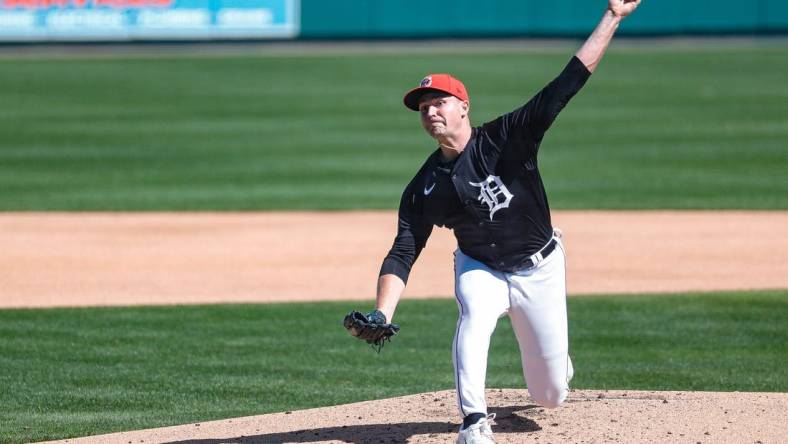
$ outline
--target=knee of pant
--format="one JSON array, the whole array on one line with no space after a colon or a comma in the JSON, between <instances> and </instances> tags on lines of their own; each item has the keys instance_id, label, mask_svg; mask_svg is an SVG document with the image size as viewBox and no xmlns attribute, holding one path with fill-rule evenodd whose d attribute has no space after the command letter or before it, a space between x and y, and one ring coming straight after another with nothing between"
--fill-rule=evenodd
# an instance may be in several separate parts
<instances>
[{"instance_id":1,"label":"knee of pant","mask_svg":"<svg viewBox=\"0 0 788 444\"><path fill-rule=\"evenodd\" d=\"M546 408L556 408L563 404L566 399L569 391L565 389L557 389L551 388L544 390L533 390L529 389L531 396L536 403Z\"/></svg>"}]
</instances>

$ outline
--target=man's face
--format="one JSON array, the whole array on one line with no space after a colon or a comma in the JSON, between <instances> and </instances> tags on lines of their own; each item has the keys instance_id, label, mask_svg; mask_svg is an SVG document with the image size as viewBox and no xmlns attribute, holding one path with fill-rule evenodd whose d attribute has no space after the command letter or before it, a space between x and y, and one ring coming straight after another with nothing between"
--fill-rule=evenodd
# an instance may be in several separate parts
<instances>
[{"instance_id":1,"label":"man's face","mask_svg":"<svg viewBox=\"0 0 788 444\"><path fill-rule=\"evenodd\" d=\"M468 111L468 103L460 100L454 96L442 93L427 93L420 98L419 103L419 111L422 125L429 135L435 139L442 137L450 136L455 134L465 125Z\"/></svg>"}]
</instances>

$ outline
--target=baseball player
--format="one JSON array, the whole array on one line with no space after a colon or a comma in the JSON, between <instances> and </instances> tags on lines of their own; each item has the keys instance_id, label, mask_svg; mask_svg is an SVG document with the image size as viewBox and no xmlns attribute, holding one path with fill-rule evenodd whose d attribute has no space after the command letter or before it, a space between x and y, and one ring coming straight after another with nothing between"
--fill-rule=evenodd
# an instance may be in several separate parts
<instances>
[{"instance_id":1,"label":"baseball player","mask_svg":"<svg viewBox=\"0 0 788 444\"><path fill-rule=\"evenodd\" d=\"M459 313L453 347L453 357L458 406L463 419L457 443L494 443L484 393L489 342L499 318L508 314L519 344L524 374L530 395L539 404L551 408L561 405L567 397L573 369L568 350L565 274L565 254L559 231L552 226L547 198L538 167L537 156L543 137L561 110L583 86L600 61L621 20L637 8L641 0L609 0L607 9L595 30L559 75L523 106L478 127L471 126L469 96L463 83L449 74L431 74L404 96L404 106L419 113L422 126L438 145L405 189L400 202L398 231L392 247L382 264L378 284L376 310L369 316L381 325L391 321L412 267L435 225L452 229L458 242L455 258L455 292Z\"/></svg>"}]
</instances>

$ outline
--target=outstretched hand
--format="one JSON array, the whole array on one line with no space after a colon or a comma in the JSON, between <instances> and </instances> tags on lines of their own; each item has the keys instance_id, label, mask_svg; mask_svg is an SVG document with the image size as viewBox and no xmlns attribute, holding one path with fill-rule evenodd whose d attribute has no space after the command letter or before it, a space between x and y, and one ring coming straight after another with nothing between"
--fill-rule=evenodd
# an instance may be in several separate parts
<instances>
[{"instance_id":1,"label":"outstretched hand","mask_svg":"<svg viewBox=\"0 0 788 444\"><path fill-rule=\"evenodd\" d=\"M387 323L385 314L378 310L375 310L366 315L356 311L352 311L343 319L343 325L351 335L367 342L375 349L380 352L386 341L390 341L392 336L396 335L401 328L396 324Z\"/></svg>"},{"instance_id":2,"label":"outstretched hand","mask_svg":"<svg viewBox=\"0 0 788 444\"><path fill-rule=\"evenodd\" d=\"M609 0L609 4L608 9L616 16L622 18L626 17L630 14L638 7L642 0Z\"/></svg>"}]
</instances>

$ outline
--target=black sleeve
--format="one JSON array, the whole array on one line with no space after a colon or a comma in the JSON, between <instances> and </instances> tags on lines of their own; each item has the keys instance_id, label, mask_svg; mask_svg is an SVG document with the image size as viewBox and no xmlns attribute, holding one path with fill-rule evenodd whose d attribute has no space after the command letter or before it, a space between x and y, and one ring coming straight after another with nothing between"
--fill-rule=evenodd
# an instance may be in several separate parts
<instances>
[{"instance_id":1,"label":"black sleeve","mask_svg":"<svg viewBox=\"0 0 788 444\"><path fill-rule=\"evenodd\" d=\"M530 144L526 149L536 149L544 135L561 111L569 101L584 85L591 74L587 68L577 57L573 57L560 74L523 106L484 125L484 129L496 140L498 146L505 146L507 141L518 140L528 140L533 141L535 145ZM529 156L536 153L528 153Z\"/></svg>"},{"instance_id":2,"label":"black sleeve","mask_svg":"<svg viewBox=\"0 0 788 444\"><path fill-rule=\"evenodd\" d=\"M398 231L392 247L383 261L379 275L393 274L401 278L406 284L412 267L425 245L432 231L433 227L431 223L426 222L422 216L422 210L423 198L420 193L414 193L416 177L405 190L401 199L398 218Z\"/></svg>"}]
</instances>

